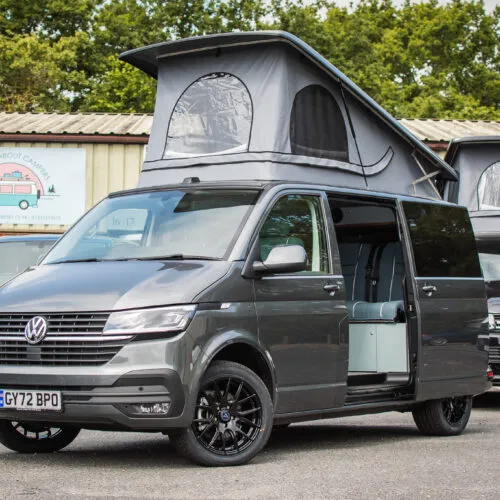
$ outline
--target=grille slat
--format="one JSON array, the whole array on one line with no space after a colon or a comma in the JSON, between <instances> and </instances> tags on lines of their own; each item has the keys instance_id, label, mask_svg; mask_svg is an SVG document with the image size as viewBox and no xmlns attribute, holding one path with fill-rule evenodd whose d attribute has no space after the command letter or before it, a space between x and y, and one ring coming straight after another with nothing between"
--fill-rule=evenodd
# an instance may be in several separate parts
<instances>
[{"instance_id":1,"label":"grille slat","mask_svg":"<svg viewBox=\"0 0 500 500\"><path fill-rule=\"evenodd\" d=\"M494 314L495 328L496 330L500 330L500 314Z\"/></svg>"},{"instance_id":2,"label":"grille slat","mask_svg":"<svg viewBox=\"0 0 500 500\"><path fill-rule=\"evenodd\" d=\"M104 364L114 357L133 337L125 335L117 336L103 335L103 330L109 314L101 313L34 314L0 314L0 365L12 364L21 365L68 366L95 366ZM24 330L27 322L36 315L43 316L47 322L47 336L40 344L32 346L27 343L24 337Z\"/></svg>"},{"instance_id":3,"label":"grille slat","mask_svg":"<svg viewBox=\"0 0 500 500\"><path fill-rule=\"evenodd\" d=\"M490 346L489 351L489 362L492 363L500 363L500 346Z\"/></svg>"}]
</instances>

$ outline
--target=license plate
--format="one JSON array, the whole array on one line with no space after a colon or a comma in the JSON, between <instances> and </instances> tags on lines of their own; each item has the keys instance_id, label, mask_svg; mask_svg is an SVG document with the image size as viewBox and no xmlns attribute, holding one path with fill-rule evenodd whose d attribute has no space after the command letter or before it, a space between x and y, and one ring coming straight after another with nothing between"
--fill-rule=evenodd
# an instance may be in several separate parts
<instances>
[{"instance_id":1,"label":"license plate","mask_svg":"<svg viewBox=\"0 0 500 500\"><path fill-rule=\"evenodd\" d=\"M51 391L34 391L20 390L0 389L0 410L5 409L11 409L27 411L62 411L62 397L61 392Z\"/></svg>"}]
</instances>

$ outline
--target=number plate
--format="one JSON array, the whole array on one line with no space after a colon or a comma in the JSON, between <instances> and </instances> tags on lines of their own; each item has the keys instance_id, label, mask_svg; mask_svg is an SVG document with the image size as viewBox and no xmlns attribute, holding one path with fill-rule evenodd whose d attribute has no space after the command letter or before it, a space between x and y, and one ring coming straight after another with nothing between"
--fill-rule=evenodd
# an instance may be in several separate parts
<instances>
[{"instance_id":1,"label":"number plate","mask_svg":"<svg viewBox=\"0 0 500 500\"><path fill-rule=\"evenodd\" d=\"M27 411L62 411L62 397L61 392L51 391L32 391L20 390L0 389L0 410L5 409L11 409Z\"/></svg>"}]
</instances>

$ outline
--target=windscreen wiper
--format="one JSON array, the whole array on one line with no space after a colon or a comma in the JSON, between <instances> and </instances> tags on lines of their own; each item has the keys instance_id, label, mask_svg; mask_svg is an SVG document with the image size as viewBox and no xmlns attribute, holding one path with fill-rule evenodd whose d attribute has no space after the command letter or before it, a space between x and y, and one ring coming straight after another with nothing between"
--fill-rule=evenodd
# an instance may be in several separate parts
<instances>
[{"instance_id":1,"label":"windscreen wiper","mask_svg":"<svg viewBox=\"0 0 500 500\"><path fill-rule=\"evenodd\" d=\"M105 259L97 258L88 258L84 259L69 259L65 260L63 259L50 262L47 264L58 264L71 263L92 262L101 262Z\"/></svg>"},{"instance_id":2,"label":"windscreen wiper","mask_svg":"<svg viewBox=\"0 0 500 500\"><path fill-rule=\"evenodd\" d=\"M112 259L103 259L106 260L124 261L133 260L141 261L160 260L203 260L220 261L224 259L214 257L202 256L191 255L177 254L170 254L172 255L151 256L135 257Z\"/></svg>"}]
</instances>

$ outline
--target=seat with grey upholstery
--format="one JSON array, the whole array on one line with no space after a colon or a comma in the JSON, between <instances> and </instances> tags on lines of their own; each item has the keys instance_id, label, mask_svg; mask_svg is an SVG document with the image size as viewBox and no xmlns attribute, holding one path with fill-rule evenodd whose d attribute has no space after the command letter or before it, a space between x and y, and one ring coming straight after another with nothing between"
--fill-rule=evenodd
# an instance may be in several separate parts
<instances>
[{"instance_id":1,"label":"seat with grey upholstery","mask_svg":"<svg viewBox=\"0 0 500 500\"><path fill-rule=\"evenodd\" d=\"M282 245L297 245L304 246L303 241L299 238L289 235L291 226L291 224L284 218L273 217L266 220L260 232L260 238L261 260L264 261L275 246Z\"/></svg>"},{"instance_id":2,"label":"seat with grey upholstery","mask_svg":"<svg viewBox=\"0 0 500 500\"><path fill-rule=\"evenodd\" d=\"M348 243L339 245L341 259L345 282L348 313L351 320L367 321L372 320L394 321L399 320L404 313L403 289L404 265L400 242L394 242L383 245ZM371 270L375 267L375 273Z\"/></svg>"}]
</instances>

